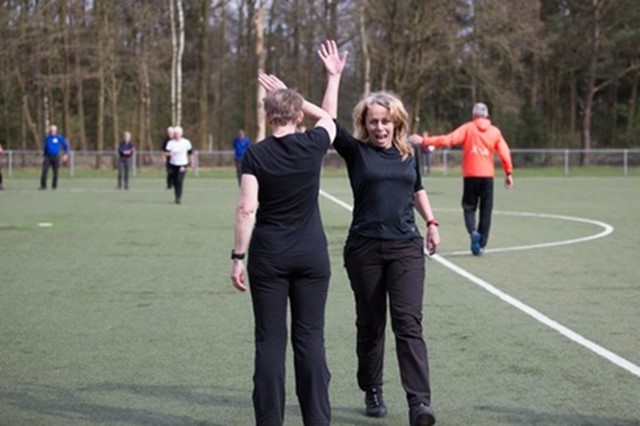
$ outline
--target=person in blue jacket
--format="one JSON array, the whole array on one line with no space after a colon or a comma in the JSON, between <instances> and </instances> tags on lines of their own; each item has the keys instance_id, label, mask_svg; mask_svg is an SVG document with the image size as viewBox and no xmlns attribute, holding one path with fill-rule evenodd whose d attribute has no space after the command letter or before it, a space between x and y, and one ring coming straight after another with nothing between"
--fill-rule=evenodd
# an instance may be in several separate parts
<instances>
[{"instance_id":1,"label":"person in blue jacket","mask_svg":"<svg viewBox=\"0 0 640 426\"><path fill-rule=\"evenodd\" d=\"M237 136L233 138L234 156L235 164L238 183L240 186L242 172L241 171L241 167L244 156L251 143L249 138L246 135L243 129L239 129Z\"/></svg>"},{"instance_id":2,"label":"person in blue jacket","mask_svg":"<svg viewBox=\"0 0 640 426\"><path fill-rule=\"evenodd\" d=\"M56 190L58 181L58 172L60 164L60 158L61 150L65 151L64 152L62 159L63 164L67 162L69 150L69 145L65 138L57 133L57 125L51 125L49 129L49 133L44 141L44 145L42 169L40 184L40 190L46 190L48 170L51 166L53 170L52 189Z\"/></svg>"}]
</instances>

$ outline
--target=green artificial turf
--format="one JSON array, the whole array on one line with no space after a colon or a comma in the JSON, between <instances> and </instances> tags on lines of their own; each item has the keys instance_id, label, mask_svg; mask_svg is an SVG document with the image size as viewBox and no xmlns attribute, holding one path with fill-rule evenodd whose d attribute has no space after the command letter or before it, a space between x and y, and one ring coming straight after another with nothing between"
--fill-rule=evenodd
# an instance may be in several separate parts
<instances>
[{"instance_id":1,"label":"green artificial turf","mask_svg":"<svg viewBox=\"0 0 640 426\"><path fill-rule=\"evenodd\" d=\"M237 184L230 174L227 178L187 177L182 205L174 205L172 192L164 189L162 178L134 178L130 191L116 191L114 179L62 177L58 191L37 191L37 179L5 178L5 190L0 193L0 425L254 425L252 403L253 325L250 296L233 290L229 278ZM640 232L637 222L640 205L640 181L634 177L517 177L514 189L506 192L496 180L495 212L489 249L535 245L585 237L603 231L596 225L571 220L515 215L511 212L547 214L598 220L614 227L611 236L571 245L492 253L477 257L459 253L469 250L460 212L461 178L426 177L424 181L440 224L444 258L632 363L640 365L640 267L637 260ZM427 262L424 326L430 354L433 398L439 425L640 425L640 378L547 327L445 267L435 259ZM323 196L321 209L329 242L333 272L327 308L326 347L332 377L331 392L334 425L408 425L406 403L399 377L392 333L388 333L385 369L385 397L390 412L384 420L363 417L362 395L355 381L355 320L352 296L340 256L351 213ZM352 197L345 176L326 172L322 188L349 205ZM289 353L286 425L301 425Z\"/></svg>"}]
</instances>

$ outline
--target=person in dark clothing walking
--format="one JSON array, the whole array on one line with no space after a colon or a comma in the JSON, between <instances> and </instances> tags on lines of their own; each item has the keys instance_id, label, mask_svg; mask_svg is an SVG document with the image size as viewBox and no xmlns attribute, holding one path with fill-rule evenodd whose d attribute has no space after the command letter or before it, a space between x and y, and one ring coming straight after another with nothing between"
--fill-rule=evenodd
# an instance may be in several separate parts
<instances>
[{"instance_id":1,"label":"person in dark clothing walking","mask_svg":"<svg viewBox=\"0 0 640 426\"><path fill-rule=\"evenodd\" d=\"M357 337L356 348L358 359L357 379L359 386L365 393L365 414L372 417L384 417L388 412L382 396L385 330L388 298L392 329L395 335L397 355L402 383L409 407L409 421L411 426L431 425L435 423L435 414L431 406L431 394L427 348L423 337L422 318L425 272L425 249L430 255L435 253L440 241L437 220L433 214L427 194L421 183L419 156L408 141L409 117L401 101L390 92L376 92L365 95L353 110L354 137L338 124L334 148L345 159L354 198L353 217L344 250L344 262L355 298ZM318 52L329 75L322 106L333 117L337 117L338 91L342 71L346 62L346 54L339 54L335 41L326 41ZM416 208L426 223L426 247L413 214Z\"/></svg>"},{"instance_id":2,"label":"person in dark clothing walking","mask_svg":"<svg viewBox=\"0 0 640 426\"><path fill-rule=\"evenodd\" d=\"M134 145L131 140L131 134L129 131L125 131L123 135L123 140L120 142L118 150L118 172L117 185L118 189L122 189L124 182L124 189L129 190L129 175L132 164L132 157L135 150Z\"/></svg>"},{"instance_id":3,"label":"person in dark clothing walking","mask_svg":"<svg viewBox=\"0 0 640 426\"><path fill-rule=\"evenodd\" d=\"M275 77L261 74L259 80L268 92L263 104L273 134L249 148L243 161L239 200L237 204L231 282L240 291L247 291L244 274L244 257L248 247L248 271L255 323L255 363L253 401L257 426L279 426L283 424L285 412L285 359L287 340L287 305L290 304L292 341L297 394L304 425L325 426L332 422L328 390L330 375L326 361L324 341L325 310L330 276L330 268L327 241L322 224L318 202L318 196L323 159L335 136L335 125L329 114L305 100L297 92L288 89ZM295 131L305 115L317 120L315 127L303 133Z\"/></svg>"},{"instance_id":4,"label":"person in dark clothing walking","mask_svg":"<svg viewBox=\"0 0 640 426\"><path fill-rule=\"evenodd\" d=\"M173 178L171 172L170 157L165 157L166 181L166 188L171 189L173 184L172 181ZM162 151L166 153L168 143L174 138L174 128L175 127L171 126L166 129L167 135L163 142Z\"/></svg>"},{"instance_id":5,"label":"person in dark clothing walking","mask_svg":"<svg viewBox=\"0 0 640 426\"><path fill-rule=\"evenodd\" d=\"M46 190L48 171L50 167L53 169L52 189L57 189L58 179L58 174L60 163L60 154L61 148L64 152L62 159L64 165L68 159L69 147L68 143L63 136L58 134L56 125L51 125L49 129L49 133L44 142L42 170L40 182L40 190Z\"/></svg>"}]
</instances>

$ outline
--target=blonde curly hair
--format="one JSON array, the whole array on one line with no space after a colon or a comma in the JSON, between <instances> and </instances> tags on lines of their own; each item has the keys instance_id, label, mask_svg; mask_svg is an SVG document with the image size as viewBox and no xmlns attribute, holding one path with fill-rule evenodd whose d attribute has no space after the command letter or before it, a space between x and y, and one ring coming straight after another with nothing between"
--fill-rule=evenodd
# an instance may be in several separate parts
<instances>
[{"instance_id":1,"label":"blonde curly hair","mask_svg":"<svg viewBox=\"0 0 640 426\"><path fill-rule=\"evenodd\" d=\"M376 104L386 108L389 112L389 116L394 126L394 132L392 140L392 144L401 153L403 161L414 153L413 149L408 141L409 125L409 115L402 102L397 95L387 91L377 91L364 96L355 107L353 111L353 125L355 133L355 137L368 144L370 135L366 127L366 118L368 110L370 106Z\"/></svg>"}]
</instances>

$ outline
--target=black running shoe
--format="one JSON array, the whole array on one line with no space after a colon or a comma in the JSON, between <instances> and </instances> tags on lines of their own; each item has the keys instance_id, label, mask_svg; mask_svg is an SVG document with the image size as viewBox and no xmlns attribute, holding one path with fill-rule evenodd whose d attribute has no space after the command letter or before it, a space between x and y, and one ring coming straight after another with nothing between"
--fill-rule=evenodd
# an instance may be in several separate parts
<instances>
[{"instance_id":1,"label":"black running shoe","mask_svg":"<svg viewBox=\"0 0 640 426\"><path fill-rule=\"evenodd\" d=\"M422 403L414 405L410 407L409 413L410 425L413 426L431 426L436 423L435 414L433 410L429 405Z\"/></svg>"},{"instance_id":2,"label":"black running shoe","mask_svg":"<svg viewBox=\"0 0 640 426\"><path fill-rule=\"evenodd\" d=\"M378 417L376 418L384 417L387 413L387 408L384 402L382 394L382 387L375 387L366 391L365 396L365 411L367 416L372 417Z\"/></svg>"}]
</instances>

